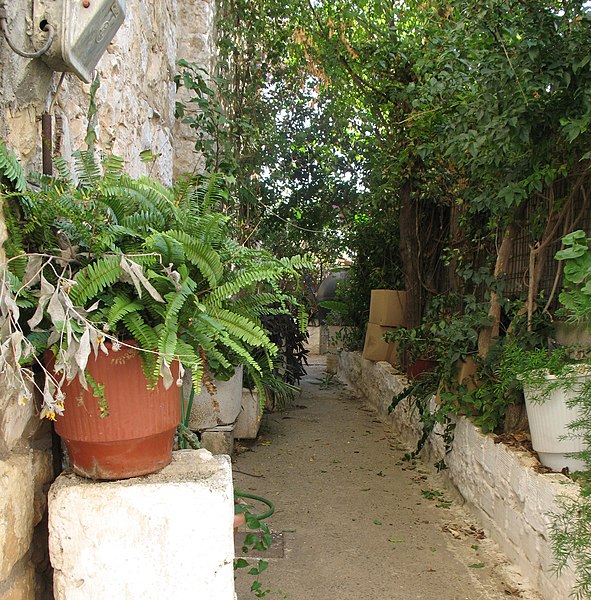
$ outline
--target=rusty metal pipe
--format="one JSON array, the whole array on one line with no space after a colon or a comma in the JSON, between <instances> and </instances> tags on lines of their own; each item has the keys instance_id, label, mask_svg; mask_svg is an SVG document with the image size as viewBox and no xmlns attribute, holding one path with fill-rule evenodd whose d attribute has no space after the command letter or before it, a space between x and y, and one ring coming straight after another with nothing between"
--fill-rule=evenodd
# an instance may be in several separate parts
<instances>
[{"instance_id":1,"label":"rusty metal pipe","mask_svg":"<svg viewBox=\"0 0 591 600\"><path fill-rule=\"evenodd\" d=\"M42 116L42 166L43 174L51 176L53 175L53 165L52 161L53 145L53 138L52 115L51 113L45 112Z\"/></svg>"}]
</instances>

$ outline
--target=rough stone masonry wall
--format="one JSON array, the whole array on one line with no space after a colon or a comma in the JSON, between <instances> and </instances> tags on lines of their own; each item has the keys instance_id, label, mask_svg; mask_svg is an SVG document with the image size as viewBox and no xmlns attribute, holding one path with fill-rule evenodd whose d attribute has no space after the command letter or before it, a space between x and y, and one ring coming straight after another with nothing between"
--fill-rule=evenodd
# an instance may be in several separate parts
<instances>
[{"instance_id":1,"label":"rough stone masonry wall","mask_svg":"<svg viewBox=\"0 0 591 600\"><path fill-rule=\"evenodd\" d=\"M179 20L177 33L178 41L178 58L201 65L208 74L212 74L215 64L216 53L215 8L211 0L186 0L179 10ZM177 121L174 127L174 176L177 177L185 173L198 172L203 169L204 163L203 158L194 152L194 134L190 126ZM179 91L178 99L186 105L188 112L192 110L189 100L191 96L182 87Z\"/></svg>"},{"instance_id":2,"label":"rough stone masonry wall","mask_svg":"<svg viewBox=\"0 0 591 600\"><path fill-rule=\"evenodd\" d=\"M134 176L146 174L169 184L173 179L175 85L173 81L177 56L177 41L182 37L183 45L179 55L186 57L190 53L192 44L198 47L193 59L201 61L209 68L211 43L196 43L206 37L212 26L214 0L191 0L180 5L176 0L161 0L154 2L127 0L127 18L97 67L101 82L97 97L99 111L96 126L100 147L107 148L126 159L128 172ZM15 396L4 388L0 379L0 600L25 600L50 597L47 556L46 495L53 478L51 431L47 423L40 423L32 406L18 407ZM50 108L53 98L54 128L54 151L68 159L75 149L85 148L83 141L86 134L89 86L81 82L72 74L67 74L56 96L59 74L52 73L41 60L24 59L14 54L0 35L0 136L17 155L27 171L41 171L41 115ZM13 41L24 50L31 50L27 33L31 31L31 0L11 0L7 3L9 28ZM153 163L142 163L139 155L145 149L159 156ZM0 212L0 244L5 238L5 226Z\"/></svg>"},{"instance_id":3,"label":"rough stone masonry wall","mask_svg":"<svg viewBox=\"0 0 591 600\"><path fill-rule=\"evenodd\" d=\"M445 457L448 479L459 492L490 537L495 540L505 554L533 584L545 600L568 600L576 575L566 568L559 577L552 573L552 550L549 538L549 514L558 511L557 501L560 496L577 494L577 486L561 474L551 473L540 474L533 468L538 461L530 454L495 442L493 435L484 434L466 418L459 417L456 424L452 451L446 455L441 435L432 435L426 448L427 459L434 462ZM388 415L388 408L394 395L403 390L408 382L386 362L374 362L363 359L359 353L341 352L338 376L354 388L382 418L389 423L393 432L410 450L415 448L421 428L417 413L409 400L402 401L392 413Z\"/></svg>"},{"instance_id":4,"label":"rough stone masonry wall","mask_svg":"<svg viewBox=\"0 0 591 600\"><path fill-rule=\"evenodd\" d=\"M101 82L97 97L99 110L96 127L100 147L109 148L116 154L125 158L128 170L132 175L149 174L166 182L171 182L173 169L174 82L176 47L177 0L164 0L149 3L138 0L127 0L127 18L97 66ZM40 59L28 60L15 55L0 38L0 115L0 135L16 153L27 168L41 171L41 114L49 109L59 80L59 74L51 72ZM68 72L53 107L56 120L54 127L54 152L68 158L74 150L84 148L87 120L89 86ZM16 0L8 4L12 39L23 49L32 47L26 35L31 0ZM154 165L141 163L139 152L149 150L159 156Z\"/></svg>"}]
</instances>

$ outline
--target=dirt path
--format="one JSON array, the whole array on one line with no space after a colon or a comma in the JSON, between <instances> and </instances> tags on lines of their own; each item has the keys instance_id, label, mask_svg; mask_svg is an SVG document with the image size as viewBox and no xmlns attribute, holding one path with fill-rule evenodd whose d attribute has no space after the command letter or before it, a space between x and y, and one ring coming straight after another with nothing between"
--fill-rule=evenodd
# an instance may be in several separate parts
<instances>
[{"instance_id":1,"label":"dirt path","mask_svg":"<svg viewBox=\"0 0 591 600\"><path fill-rule=\"evenodd\" d=\"M269 567L258 579L273 592L265 597L295 600L481 600L517 598L524 600L539 600L468 514L432 467L419 461L403 461L404 449L399 448L391 432L347 387L327 381L324 358L312 356L297 405L284 412L270 415L259 439L239 452L234 461L236 487L272 499L277 511L268 521L271 531L282 532L283 550L280 538L270 553ZM255 597L249 590L253 577L238 571L237 592L239 600Z\"/></svg>"}]
</instances>

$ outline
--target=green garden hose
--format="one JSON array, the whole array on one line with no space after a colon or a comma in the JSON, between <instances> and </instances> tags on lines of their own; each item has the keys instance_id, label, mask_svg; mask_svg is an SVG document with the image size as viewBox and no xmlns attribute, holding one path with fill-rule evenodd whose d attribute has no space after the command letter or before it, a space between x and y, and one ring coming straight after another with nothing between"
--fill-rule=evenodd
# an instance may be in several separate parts
<instances>
[{"instance_id":1,"label":"green garden hose","mask_svg":"<svg viewBox=\"0 0 591 600\"><path fill-rule=\"evenodd\" d=\"M239 490L235 490L234 493L235 498L243 498L255 500L260 502L266 505L270 509L262 515L253 515L258 521L263 520L269 517L274 513L275 509L274 503L267 499L257 495L247 493Z\"/></svg>"}]
</instances>

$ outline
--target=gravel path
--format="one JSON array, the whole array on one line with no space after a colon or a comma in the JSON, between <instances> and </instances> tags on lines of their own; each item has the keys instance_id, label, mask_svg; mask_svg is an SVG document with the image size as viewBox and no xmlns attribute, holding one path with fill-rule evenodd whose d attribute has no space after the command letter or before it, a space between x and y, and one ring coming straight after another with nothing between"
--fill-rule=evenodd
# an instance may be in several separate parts
<instances>
[{"instance_id":1,"label":"gravel path","mask_svg":"<svg viewBox=\"0 0 591 600\"><path fill-rule=\"evenodd\" d=\"M447 487L431 465L418 461L403 461L405 449L399 447L391 432L351 390L326 375L324 357L312 356L300 397L295 405L285 411L269 415L256 443L239 445L234 459L235 487L272 499L277 512L267 521L278 540L269 553L269 567L258 579L271 591L265 598L298 600L494 600L514 598L540 600L462 506L460 497ZM249 590L253 579L244 569L237 572L237 594L239 600L256 598Z\"/></svg>"}]
</instances>

